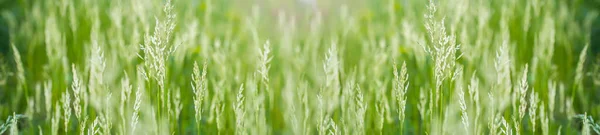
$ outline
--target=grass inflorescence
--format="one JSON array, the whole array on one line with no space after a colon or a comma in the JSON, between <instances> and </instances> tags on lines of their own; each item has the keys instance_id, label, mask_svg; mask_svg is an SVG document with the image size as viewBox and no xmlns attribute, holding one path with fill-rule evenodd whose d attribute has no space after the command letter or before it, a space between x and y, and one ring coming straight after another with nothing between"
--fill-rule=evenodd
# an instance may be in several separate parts
<instances>
[{"instance_id":1,"label":"grass inflorescence","mask_svg":"<svg viewBox=\"0 0 600 135\"><path fill-rule=\"evenodd\" d=\"M1 6L0 30L6 29L8 45L0 44L0 119L0 134L246 134L257 135L280 134L431 134L435 135L448 134L600 134L600 125L594 121L600 116L600 90L600 60L596 58L598 44L594 43L597 11L584 0L559 1L553 0L448 0L373 0L328 1L306 0L276 1L250 0L59 0L54 1L32 0L15 0L18 2L0 2L12 7Z\"/></svg>"}]
</instances>

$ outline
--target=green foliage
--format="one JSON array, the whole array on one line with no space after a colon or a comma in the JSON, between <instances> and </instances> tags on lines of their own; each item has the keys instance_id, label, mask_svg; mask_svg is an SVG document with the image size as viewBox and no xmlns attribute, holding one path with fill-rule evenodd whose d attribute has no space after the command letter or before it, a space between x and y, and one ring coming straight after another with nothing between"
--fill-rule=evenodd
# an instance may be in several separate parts
<instances>
[{"instance_id":1,"label":"green foliage","mask_svg":"<svg viewBox=\"0 0 600 135\"><path fill-rule=\"evenodd\" d=\"M6 43L0 42L0 118L8 118L0 129L0 133L23 134L408 134L579 134L598 133L598 124L594 122L600 114L600 66L596 58L598 48L595 27L597 14L588 1L528 0L460 0L438 1L406 0L374 0L327 1L307 0L282 1L244 0L51 0L0 1L2 16L1 26L7 27L0 37ZM6 2L13 5L10 10L3 10Z\"/></svg>"}]
</instances>

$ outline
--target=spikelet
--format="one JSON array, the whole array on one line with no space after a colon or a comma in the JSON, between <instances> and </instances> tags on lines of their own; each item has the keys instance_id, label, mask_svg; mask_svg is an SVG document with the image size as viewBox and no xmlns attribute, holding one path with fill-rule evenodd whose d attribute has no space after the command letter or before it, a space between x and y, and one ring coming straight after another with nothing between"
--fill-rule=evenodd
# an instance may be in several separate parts
<instances>
[{"instance_id":1,"label":"spikelet","mask_svg":"<svg viewBox=\"0 0 600 135\"><path fill-rule=\"evenodd\" d=\"M328 126L329 130L329 135L340 135L340 130L339 132L338 127L333 119L334 118L332 118L328 116L326 118L326 122Z\"/></svg>"},{"instance_id":2,"label":"spikelet","mask_svg":"<svg viewBox=\"0 0 600 135\"><path fill-rule=\"evenodd\" d=\"M81 100L82 92L84 91L82 87L82 82L80 79L80 75L79 77L75 66L76 65L72 65L72 69L73 81L71 87L73 94L74 97L73 106L75 113L76 118L79 120L83 119L82 116L82 98ZM67 98L69 98L68 95L69 94L67 91Z\"/></svg>"},{"instance_id":3,"label":"spikelet","mask_svg":"<svg viewBox=\"0 0 600 135\"><path fill-rule=\"evenodd\" d=\"M339 66L340 62L338 58L338 54L336 42L332 42L332 44L330 48L329 49L324 62L323 68L325 72L326 76L325 84L326 82L325 88L321 90L321 94L324 94L321 96L324 96L328 98L323 102L327 102L324 105L326 112L331 112L338 105L340 85L339 76Z\"/></svg>"},{"instance_id":4,"label":"spikelet","mask_svg":"<svg viewBox=\"0 0 600 135\"><path fill-rule=\"evenodd\" d=\"M203 65L202 73L201 74L197 63L195 61L194 66L192 80L193 80L192 84L192 88L195 95L194 96L194 107L196 112L195 115L197 124L200 125L201 122L203 109L202 106L204 102L204 98L207 92L206 79L207 69L206 71L207 66L207 62L204 62L204 67Z\"/></svg>"},{"instance_id":5,"label":"spikelet","mask_svg":"<svg viewBox=\"0 0 600 135\"><path fill-rule=\"evenodd\" d=\"M513 133L512 129L510 125L504 117L502 117L500 123L502 126L502 128L500 132L504 134L505 135L512 135Z\"/></svg>"},{"instance_id":6,"label":"spikelet","mask_svg":"<svg viewBox=\"0 0 600 135\"><path fill-rule=\"evenodd\" d=\"M106 95L106 90L104 82L104 74L106 66L105 58L104 57L104 53L99 44L98 33L98 28L97 28L99 24L95 23L91 33L92 50L90 55L89 62L87 67L89 71L89 77L87 91L89 95L86 103L90 104L94 107L99 110L103 110L107 109L105 103L101 102ZM74 76L77 75L75 66L73 64L73 72ZM79 86L82 89L84 89L83 83L77 82ZM75 96L79 95L74 92ZM85 92L85 90L82 91ZM75 88L74 89L75 92Z\"/></svg>"},{"instance_id":7,"label":"spikelet","mask_svg":"<svg viewBox=\"0 0 600 135\"><path fill-rule=\"evenodd\" d=\"M69 130L69 124L71 116L71 108L70 104L71 102L70 95L68 91L68 90L63 94L62 101L63 112L64 128L66 134Z\"/></svg>"},{"instance_id":8,"label":"spikelet","mask_svg":"<svg viewBox=\"0 0 600 135\"><path fill-rule=\"evenodd\" d=\"M265 84L268 84L269 80L268 71L269 73L270 66L269 62L273 59L271 58L273 57L269 56L271 51L270 48L270 43L271 42L267 41L266 42L264 45L262 51L261 49L257 50L260 52L260 58L259 56L260 61L259 68L258 72L261 76L263 83L267 86L269 86ZM266 90L268 91L268 87L265 88L267 88Z\"/></svg>"},{"instance_id":9,"label":"spikelet","mask_svg":"<svg viewBox=\"0 0 600 135\"><path fill-rule=\"evenodd\" d=\"M319 109L316 120L317 120L317 130L319 134L319 135L323 135L327 133L327 123L328 119L326 119L325 108L323 99L321 95L319 93L317 96L317 103Z\"/></svg>"},{"instance_id":10,"label":"spikelet","mask_svg":"<svg viewBox=\"0 0 600 135\"><path fill-rule=\"evenodd\" d=\"M236 118L236 134L241 135L243 135L247 133L245 126L246 126L244 122L245 118L246 111L244 106L245 104L244 89L244 85L242 84L239 89L238 92L236 99L236 101L233 106L235 108L233 108Z\"/></svg>"},{"instance_id":11,"label":"spikelet","mask_svg":"<svg viewBox=\"0 0 600 135\"><path fill-rule=\"evenodd\" d=\"M100 133L100 128L98 126L100 125L100 121L101 121L99 117L96 117L92 123L93 124L89 126L87 130L87 134L90 135L95 135Z\"/></svg>"},{"instance_id":12,"label":"spikelet","mask_svg":"<svg viewBox=\"0 0 600 135\"><path fill-rule=\"evenodd\" d=\"M536 122L538 118L537 115L537 110L539 99L538 95L532 89L531 95L530 93L530 98L529 102L530 106L529 108L530 122L531 123L533 128L532 129L535 134L536 128Z\"/></svg>"},{"instance_id":13,"label":"spikelet","mask_svg":"<svg viewBox=\"0 0 600 135\"><path fill-rule=\"evenodd\" d=\"M491 114L491 116L489 120L488 121L489 134L493 135L498 134L498 129L500 126L499 122L500 120L499 115L495 114ZM489 97L490 101L494 101L495 100L493 95L492 93L488 93L488 99ZM491 110L496 109L495 106L497 104L491 103Z\"/></svg>"},{"instance_id":14,"label":"spikelet","mask_svg":"<svg viewBox=\"0 0 600 135\"><path fill-rule=\"evenodd\" d=\"M516 95L518 95L514 98L519 98L519 109L518 116L519 114L518 120L516 117L514 123L515 121L515 131L516 133L520 133L521 129L521 124L525 115L527 107L527 90L529 86L527 83L527 79L528 65L525 65L524 69L523 67L523 74L521 75L521 79L519 83L519 88L517 88ZM536 105L532 105L530 106L534 106Z\"/></svg>"},{"instance_id":15,"label":"spikelet","mask_svg":"<svg viewBox=\"0 0 600 135\"><path fill-rule=\"evenodd\" d=\"M489 103L495 103L497 108L494 108L497 110L501 110L505 108L507 104L507 102L510 102L509 98L511 93L510 89L511 89L510 68L511 62L509 57L508 46L508 41L504 41L497 52L496 53L495 66L495 70L497 75L496 82L494 86L497 92L491 93L493 94L497 94L497 99L496 101L492 101Z\"/></svg>"},{"instance_id":16,"label":"spikelet","mask_svg":"<svg viewBox=\"0 0 600 135\"><path fill-rule=\"evenodd\" d=\"M476 131L470 134L481 134L477 131L479 131L480 126L478 122L479 120L480 115L482 115L482 111L483 107L480 106L479 95L479 81L475 76L475 74L473 74L470 83L468 87L468 92L470 96L471 104L474 108L475 111L474 122L473 124Z\"/></svg>"},{"instance_id":17,"label":"spikelet","mask_svg":"<svg viewBox=\"0 0 600 135\"><path fill-rule=\"evenodd\" d=\"M445 100L446 96L443 95L442 86L447 79L452 76L452 72L455 72L456 60L460 58L457 54L459 47L456 43L454 35L446 33L445 21L444 19L438 20L435 15L437 11L436 5L434 4L433 0L429 0L428 8L428 12L425 16L425 28L427 31L427 35L429 38L429 46L422 45L426 53L431 56L434 64L434 68L433 73L435 79L434 84L434 92L431 93L432 97L430 105L430 109L436 117L443 117L444 113L443 108L445 108L443 102ZM443 128L440 124L438 127ZM443 121L438 123L443 124ZM437 131L442 131L441 129Z\"/></svg>"},{"instance_id":18,"label":"spikelet","mask_svg":"<svg viewBox=\"0 0 600 135\"><path fill-rule=\"evenodd\" d=\"M400 121L400 128L402 128L404 122L405 116L406 97L406 93L409 85L408 78L408 76L406 66L406 62L403 62L400 72L399 74L395 63L393 69L394 69L394 73L393 73L395 77L394 85L393 89L395 94L395 99L398 105L398 118Z\"/></svg>"},{"instance_id":19,"label":"spikelet","mask_svg":"<svg viewBox=\"0 0 600 135\"><path fill-rule=\"evenodd\" d=\"M157 17L153 35L145 35L144 44L140 48L143 52L143 56L139 56L144 60L144 65L147 70L148 68L148 74L147 76L155 81L158 88L158 93L156 93L158 96L159 110L170 110L167 107L169 101L167 96L171 95L170 91L166 91L166 63L167 59L178 47L171 45L170 39L174 30L175 26L175 18L176 16L173 12L173 5L171 5L171 0L167 0L163 10L165 16L161 22Z\"/></svg>"},{"instance_id":20,"label":"spikelet","mask_svg":"<svg viewBox=\"0 0 600 135\"><path fill-rule=\"evenodd\" d=\"M355 131L356 134L364 134L366 133L364 128L365 124L365 120L364 120L366 116L365 116L368 106L368 105L364 100L364 96L360 87L357 83L356 85L356 99L355 99L357 103L356 110L356 117L355 117L357 120L355 127L356 128Z\"/></svg>"},{"instance_id":21,"label":"spikelet","mask_svg":"<svg viewBox=\"0 0 600 135\"><path fill-rule=\"evenodd\" d=\"M519 103L519 121L523 121L522 120L525 115L527 107L527 103L526 96L528 88L527 78L528 68L527 70L528 66L526 64L523 71L523 73L521 76L521 77L518 90L518 96L520 100ZM531 105L534 106L536 105ZM533 94L533 91L532 92Z\"/></svg>"},{"instance_id":22,"label":"spikelet","mask_svg":"<svg viewBox=\"0 0 600 135\"><path fill-rule=\"evenodd\" d=\"M121 81L121 94L119 110L119 114L121 118L125 118L125 109L128 105L128 101L130 101L130 98L133 87L130 82L130 80L127 74L125 72L125 76ZM129 125L125 123L127 123L127 119L122 119L121 130L130 129L126 126Z\"/></svg>"},{"instance_id":23,"label":"spikelet","mask_svg":"<svg viewBox=\"0 0 600 135\"><path fill-rule=\"evenodd\" d=\"M137 125L139 117L141 102L142 94L141 89L139 86L136 91L136 96L133 108L133 112L131 120L131 134L135 134L135 132Z\"/></svg>"},{"instance_id":24,"label":"spikelet","mask_svg":"<svg viewBox=\"0 0 600 135\"><path fill-rule=\"evenodd\" d=\"M462 113L461 117L462 123L464 126L465 130L467 134L468 135L469 133L469 119L467 109L467 105L464 96L464 91L461 87L461 89L459 89L459 101L461 113Z\"/></svg>"}]
</instances>

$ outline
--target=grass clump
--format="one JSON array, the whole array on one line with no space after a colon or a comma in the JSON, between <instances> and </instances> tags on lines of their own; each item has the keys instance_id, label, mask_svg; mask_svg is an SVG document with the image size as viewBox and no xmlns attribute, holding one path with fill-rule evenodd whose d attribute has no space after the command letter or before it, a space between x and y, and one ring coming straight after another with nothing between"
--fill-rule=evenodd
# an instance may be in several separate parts
<instances>
[{"instance_id":1,"label":"grass clump","mask_svg":"<svg viewBox=\"0 0 600 135\"><path fill-rule=\"evenodd\" d=\"M593 121L600 115L600 101L595 98L600 94L599 63L595 61L597 46L593 41L597 12L582 0L563 1L471 0L430 1L408 0L378 0L325 1L303 0L284 1L240 0L198 1L145 0L117 1L71 0L47 1L19 0L10 8L1 7L0 29L6 27L8 44L0 47L0 117L7 120L0 125L0 134L268 134L545 134L598 134L598 124Z\"/></svg>"}]
</instances>

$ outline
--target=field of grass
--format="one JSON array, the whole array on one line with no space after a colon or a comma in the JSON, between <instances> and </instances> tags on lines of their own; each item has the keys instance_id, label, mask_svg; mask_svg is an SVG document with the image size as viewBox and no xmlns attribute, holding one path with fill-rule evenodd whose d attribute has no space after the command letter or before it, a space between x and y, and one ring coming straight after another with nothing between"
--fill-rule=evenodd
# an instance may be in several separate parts
<instances>
[{"instance_id":1,"label":"field of grass","mask_svg":"<svg viewBox=\"0 0 600 135\"><path fill-rule=\"evenodd\" d=\"M589 0L316 0L0 0L0 134L119 134L143 135L148 134L235 134L239 135L372 134L468 135L491 134L587 135L600 134L600 126L594 120L600 119L600 56L600 33L597 16L598 3Z\"/></svg>"}]
</instances>

